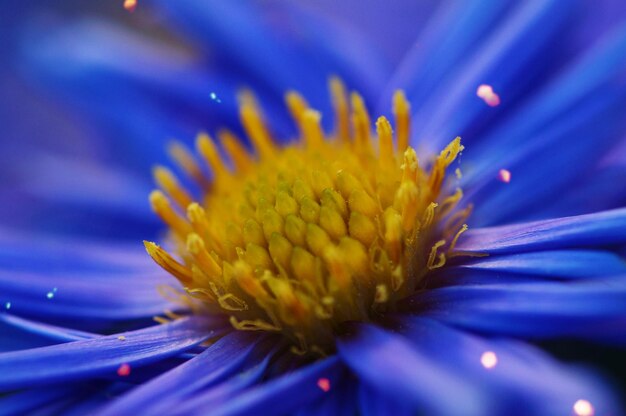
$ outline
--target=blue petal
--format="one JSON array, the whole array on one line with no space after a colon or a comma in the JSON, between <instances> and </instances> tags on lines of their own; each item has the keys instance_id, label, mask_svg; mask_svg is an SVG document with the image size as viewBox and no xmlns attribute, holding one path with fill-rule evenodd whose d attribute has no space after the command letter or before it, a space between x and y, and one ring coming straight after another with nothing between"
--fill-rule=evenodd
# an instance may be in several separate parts
<instances>
[{"instance_id":1,"label":"blue petal","mask_svg":"<svg viewBox=\"0 0 626 416\"><path fill-rule=\"evenodd\" d=\"M380 394L376 389L372 388L365 384L361 384L359 387L358 397L359 405L359 414L363 416L385 416L389 415L400 416L409 416L415 414L415 409L413 408L405 402L394 401Z\"/></svg>"},{"instance_id":2,"label":"blue petal","mask_svg":"<svg viewBox=\"0 0 626 416\"><path fill-rule=\"evenodd\" d=\"M620 110L626 101L626 90L621 79L626 70L626 25L603 41L586 55L566 69L561 76L530 100L510 118L474 144L470 143L466 170L463 182L470 200L479 201L474 217L474 223L481 225L502 223L508 221L541 216L542 208L550 205L556 192L566 193L570 188L574 189L587 173L570 167L580 165L582 160L586 166L593 167L622 137L624 121ZM510 183L504 184L496 180L500 168L507 168L513 174ZM625 190L621 183L616 183L612 195L618 198ZM576 213L589 212L589 205L581 200L581 206L574 207ZM593 200L593 193L587 196Z\"/></svg>"},{"instance_id":3,"label":"blue petal","mask_svg":"<svg viewBox=\"0 0 626 416\"><path fill-rule=\"evenodd\" d=\"M46 347L0 354L0 372L4 375L0 381L0 391L8 391L22 388L101 376L111 375L124 363L137 367L151 363L173 356L198 344L212 336L211 325L204 319L193 317L182 319L166 325L160 325L140 330L92 339L78 341ZM125 340L118 339L119 334L125 336Z\"/></svg>"},{"instance_id":4,"label":"blue petal","mask_svg":"<svg viewBox=\"0 0 626 416\"><path fill-rule=\"evenodd\" d=\"M626 345L626 278L599 279L562 283L550 282L454 286L430 290L414 295L404 301L405 308L450 324L487 333L502 334L533 339L547 339L569 337Z\"/></svg>"},{"instance_id":5,"label":"blue petal","mask_svg":"<svg viewBox=\"0 0 626 416\"><path fill-rule=\"evenodd\" d=\"M45 388L31 389L21 392L4 396L0 396L0 415L5 416L31 414L36 411L41 410L45 406L64 398L69 395L75 393L75 388L68 386L49 386Z\"/></svg>"},{"instance_id":6,"label":"blue petal","mask_svg":"<svg viewBox=\"0 0 626 416\"><path fill-rule=\"evenodd\" d=\"M206 391L198 393L182 402L177 404L171 411L178 415L203 414L209 413L218 405L228 401L237 399L241 392L260 382L266 375L267 370L274 356L271 352L264 357L257 357L249 363L251 367L246 370L241 372L236 376L230 378L217 385L213 386Z\"/></svg>"},{"instance_id":7,"label":"blue petal","mask_svg":"<svg viewBox=\"0 0 626 416\"><path fill-rule=\"evenodd\" d=\"M60 327L29 320L5 313L0 313L0 328L2 328L2 333L7 335L0 339L0 351L5 351L17 349L31 348L58 343L75 341L94 338L100 335L76 330L74 329ZM16 336L10 336L8 332L10 329L17 330ZM14 341L20 341L20 343L13 343L5 338L18 338Z\"/></svg>"},{"instance_id":8,"label":"blue petal","mask_svg":"<svg viewBox=\"0 0 626 416\"><path fill-rule=\"evenodd\" d=\"M251 389L240 395L234 400L230 400L214 407L211 412L212 415L226 416L257 414L288 414L323 397L325 393L318 385L318 379L327 378L331 387L337 384L342 372L342 365L336 356L306 366L291 373L285 374Z\"/></svg>"},{"instance_id":9,"label":"blue petal","mask_svg":"<svg viewBox=\"0 0 626 416\"><path fill-rule=\"evenodd\" d=\"M343 360L363 382L391 400L404 404L427 414L454 415L461 413L469 416L486 414L483 400L475 387L455 371L451 371L417 350L405 339L384 330L368 324L355 324L350 327L351 333L341 338L337 344L339 354ZM454 400L450 400L448 393L454 391Z\"/></svg>"},{"instance_id":10,"label":"blue petal","mask_svg":"<svg viewBox=\"0 0 626 416\"><path fill-rule=\"evenodd\" d=\"M533 275L544 277L552 277L568 279L574 279L601 276L626 275L626 261L615 253L595 250L556 250L503 255L492 255L467 262L455 267L490 271ZM443 273L453 272L453 268L447 268Z\"/></svg>"},{"instance_id":11,"label":"blue petal","mask_svg":"<svg viewBox=\"0 0 626 416\"><path fill-rule=\"evenodd\" d=\"M485 39L470 50L466 48L463 55L463 62L454 66L452 74L444 79L442 83L430 89L436 92L417 109L415 116L415 137L424 138L423 143L432 150L440 148L455 135L464 135L471 123L476 121L479 116L488 117L485 103L476 97L476 88L483 83L491 84L511 101L528 90L524 84L530 78L528 74L539 60L548 59L550 41L555 39L559 34L559 28L563 26L571 9L568 5L557 0L552 1L516 3L505 16L501 16ZM495 111L505 110L503 106Z\"/></svg>"},{"instance_id":12,"label":"blue petal","mask_svg":"<svg viewBox=\"0 0 626 416\"><path fill-rule=\"evenodd\" d=\"M538 250L620 245L626 244L626 209L618 209L591 214L496 227L471 229L461 237L457 246L457 250L475 253L515 253Z\"/></svg>"},{"instance_id":13,"label":"blue petal","mask_svg":"<svg viewBox=\"0 0 626 416\"><path fill-rule=\"evenodd\" d=\"M315 416L338 415L357 415L357 383L348 377L344 377L338 385L332 386L331 390L322 398L316 402L303 407L298 411L297 416Z\"/></svg>"},{"instance_id":14,"label":"blue petal","mask_svg":"<svg viewBox=\"0 0 626 416\"><path fill-rule=\"evenodd\" d=\"M257 334L236 331L224 337L200 354L185 363L166 373L138 387L116 401L109 407L100 413L100 416L139 412L143 414L159 414L168 409L175 409L186 403L188 398L231 375L242 367L258 347L261 340Z\"/></svg>"},{"instance_id":15,"label":"blue petal","mask_svg":"<svg viewBox=\"0 0 626 416\"><path fill-rule=\"evenodd\" d=\"M619 406L602 381L592 374L576 367L562 365L537 348L520 342L503 339L486 339L459 331L428 319L417 317L398 317L394 327L414 342L413 348L449 371L454 371L479 390L480 397L486 409L485 414L522 414L543 415L570 414L575 403L579 400L587 400L593 405L596 414L620 414ZM497 360L493 368L487 369L482 362L482 357L485 352L494 353ZM444 390L442 396L449 397ZM461 406L458 413L463 413Z\"/></svg>"}]
</instances>

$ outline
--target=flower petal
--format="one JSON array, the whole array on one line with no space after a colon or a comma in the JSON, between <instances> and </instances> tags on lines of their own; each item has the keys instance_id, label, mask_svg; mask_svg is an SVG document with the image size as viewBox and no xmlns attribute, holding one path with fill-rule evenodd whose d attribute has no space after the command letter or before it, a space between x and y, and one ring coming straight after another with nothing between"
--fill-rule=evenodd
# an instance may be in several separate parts
<instances>
[{"instance_id":1,"label":"flower petal","mask_svg":"<svg viewBox=\"0 0 626 416\"><path fill-rule=\"evenodd\" d=\"M0 354L0 372L5 375L0 380L0 391L8 391L26 387L83 379L98 376L111 375L124 363L134 366L142 366L175 355L200 343L211 336L213 332L207 320L195 317L181 319L172 323L114 335L33 349ZM125 340L118 339L118 335L123 335Z\"/></svg>"},{"instance_id":2,"label":"flower petal","mask_svg":"<svg viewBox=\"0 0 626 416\"><path fill-rule=\"evenodd\" d=\"M252 413L263 414L269 413L274 414L287 414L321 398L325 393L318 385L319 378L327 378L331 387L336 384L342 373L342 367L338 358L334 356L306 366L295 371L278 377L255 387L238 396L235 400L230 400L215 406L210 414L222 416L247 415Z\"/></svg>"},{"instance_id":3,"label":"flower petal","mask_svg":"<svg viewBox=\"0 0 626 416\"><path fill-rule=\"evenodd\" d=\"M497 272L536 275L534 276L570 279L575 279L599 276L607 277L621 274L626 275L626 263L623 258L612 252L593 250L552 250L546 251L501 255L492 255L465 262L459 266L448 268L443 273L453 272L454 268L464 268Z\"/></svg>"},{"instance_id":4,"label":"flower petal","mask_svg":"<svg viewBox=\"0 0 626 416\"><path fill-rule=\"evenodd\" d=\"M538 250L618 245L626 244L626 209L622 208L598 213L511 225L473 229L464 234L457 245L457 250L474 253L514 253Z\"/></svg>"},{"instance_id":5,"label":"flower petal","mask_svg":"<svg viewBox=\"0 0 626 416\"><path fill-rule=\"evenodd\" d=\"M455 371L451 371L414 348L408 340L376 327L368 324L354 324L349 327L350 333L339 340L337 344L339 354L343 360L357 375L361 381L385 396L390 400L399 402L428 414L447 415L457 415L462 408L465 415L479 415L486 414L484 404L475 387L464 379ZM454 400L450 400L448 392L454 391Z\"/></svg>"},{"instance_id":6,"label":"flower petal","mask_svg":"<svg viewBox=\"0 0 626 416\"><path fill-rule=\"evenodd\" d=\"M186 403L188 398L197 394L204 389L239 371L259 345L261 339L258 334L235 331L225 336L195 357L170 371L165 373L134 389L114 402L111 406L99 413L99 416L138 412L144 414L158 414L168 409L175 409Z\"/></svg>"},{"instance_id":7,"label":"flower petal","mask_svg":"<svg viewBox=\"0 0 626 416\"><path fill-rule=\"evenodd\" d=\"M498 334L536 339L545 339L571 337L626 345L626 278L621 276L609 279L597 279L564 283L550 282L507 284L470 285L454 286L430 290L412 296L403 301L404 308L450 324L487 333Z\"/></svg>"},{"instance_id":8,"label":"flower petal","mask_svg":"<svg viewBox=\"0 0 626 416\"><path fill-rule=\"evenodd\" d=\"M536 347L515 341L503 339L486 339L465 333L428 319L403 316L395 320L395 327L414 342L413 348L447 370L454 371L479 390L480 397L486 409L485 414L524 414L541 415L570 414L575 403L580 400L591 402L596 414L620 414L619 405L601 380L587 371L571 366L560 364ZM458 413L463 413L461 406Z\"/></svg>"}]
</instances>

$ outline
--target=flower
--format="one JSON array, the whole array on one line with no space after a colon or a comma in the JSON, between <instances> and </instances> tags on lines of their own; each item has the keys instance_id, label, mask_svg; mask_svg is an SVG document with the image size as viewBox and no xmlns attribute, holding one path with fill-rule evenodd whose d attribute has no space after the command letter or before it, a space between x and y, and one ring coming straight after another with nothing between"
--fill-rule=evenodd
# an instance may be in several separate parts
<instances>
[{"instance_id":1,"label":"flower","mask_svg":"<svg viewBox=\"0 0 626 416\"><path fill-rule=\"evenodd\" d=\"M12 335L2 337L0 407L8 413L25 413L37 408L43 413L152 414L426 413L431 414L618 414L621 408L608 383L592 370L564 363L533 345L548 340L581 340L623 347L626 316L626 221L624 171L625 27L591 13L576 26L569 19L582 9L566 2L476 2L468 5L418 6L418 15L433 15L417 40L401 33L378 54L317 9L290 4L197 3L191 0L158 5L200 43L210 38L219 66L196 57L172 37L164 50L132 32L100 22L55 27L44 42L33 42L43 26L38 20L23 31L22 61L30 77L62 90L94 123L116 129L108 144L94 139L83 150L89 163L33 149L30 168L7 162L5 170L21 181L17 192L3 189L3 195L27 201L2 234L1 323ZM226 177L213 140L201 133L197 149L212 169L212 185L182 143L169 146L173 157L197 184L160 167L153 170L161 191L151 194L152 206L173 232L168 251L147 243L148 252L169 274L156 270L138 244L137 233L153 239L155 226L138 200L149 193L137 170L160 159L161 146L153 140L173 134L183 138L220 122L232 128L236 109L228 91L242 73L266 103L264 125L256 101L244 93L240 110L244 128L261 159L255 163L229 132L221 134L225 149L248 172ZM369 115L359 95L352 98L353 145L325 137L346 135L345 95L333 80L337 127L332 129L321 85L329 73L338 73L350 87L363 92L364 102L385 101L401 86L411 104L410 142L407 105L401 94L395 94L396 151L387 117L376 122L379 150L371 148ZM322 307L325 297L305 299L304 279L293 269L294 245L312 257L323 282L348 282L332 293L327 303L348 309L351 302L371 310L343 314ZM285 140L294 132L276 101L288 86L304 92L288 94L287 102L306 145L276 144L270 137ZM46 214L62 224L74 224L73 236L44 235L35 221ZM272 199L263 212L245 212L238 224L227 198L242 205L247 192L257 192L255 209ZM333 160L327 186L308 190L305 174L326 169L323 160ZM258 218L268 212L278 214L277 223L292 221L294 233ZM300 241L297 224L325 233ZM210 218L216 238L209 239L197 228ZM191 222L177 212L165 195L190 211ZM461 221L445 228L444 205ZM220 254L217 245L231 243L236 254ZM313 214L296 213L309 197ZM101 222L99 228L81 229L84 220ZM152 5L139 1L133 19ZM97 159L110 148L118 150L109 160ZM385 235L396 223L401 239ZM240 227L242 245L228 223ZM402 12L387 24L404 22ZM374 247L385 261L365 250ZM355 277L372 280L356 286ZM352 213L361 215L350 228ZM78 217L57 218L67 211ZM281 267L290 279L279 279ZM237 285L215 279L233 278ZM331 325L322 318L331 311ZM162 324L149 324L158 315Z\"/></svg>"}]
</instances>

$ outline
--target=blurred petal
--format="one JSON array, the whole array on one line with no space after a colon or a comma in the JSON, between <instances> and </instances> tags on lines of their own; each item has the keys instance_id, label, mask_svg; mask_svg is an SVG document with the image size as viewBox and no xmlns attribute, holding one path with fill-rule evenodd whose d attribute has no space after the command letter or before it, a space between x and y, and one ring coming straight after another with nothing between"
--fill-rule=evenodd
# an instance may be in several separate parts
<instances>
[{"instance_id":1,"label":"blurred petal","mask_svg":"<svg viewBox=\"0 0 626 416\"><path fill-rule=\"evenodd\" d=\"M337 345L339 354L344 361L363 382L389 399L429 414L446 415L457 415L462 408L465 415L476 415L485 414L485 409L478 392L472 384L462 379L461 375L454 371L447 370L441 365L419 351L406 339L371 325L365 324L355 324L350 326L350 333L339 340ZM450 400L448 392L454 391L454 400Z\"/></svg>"},{"instance_id":2,"label":"blurred petal","mask_svg":"<svg viewBox=\"0 0 626 416\"><path fill-rule=\"evenodd\" d=\"M168 409L175 409L185 404L190 396L195 396L204 389L230 376L239 371L259 345L260 338L258 334L236 331L225 336L192 359L168 372L132 390L105 409L98 415L116 415L124 413L161 414Z\"/></svg>"},{"instance_id":3,"label":"blurred petal","mask_svg":"<svg viewBox=\"0 0 626 416\"><path fill-rule=\"evenodd\" d=\"M474 253L515 253L540 250L622 245L626 243L626 209L617 209L598 213L518 224L493 227L472 229L464 234L457 245L458 251Z\"/></svg>"},{"instance_id":4,"label":"blurred petal","mask_svg":"<svg viewBox=\"0 0 626 416\"><path fill-rule=\"evenodd\" d=\"M430 317L444 322L476 331L534 339L575 338L626 345L626 277L620 276L619 278L601 279L563 283L549 282L470 285L454 286L429 290L412 296L403 301L403 305L407 310L418 311L423 316Z\"/></svg>"},{"instance_id":5,"label":"blurred petal","mask_svg":"<svg viewBox=\"0 0 626 416\"><path fill-rule=\"evenodd\" d=\"M257 386L237 396L236 400L230 400L219 404L211 409L211 414L222 416L247 415L253 413L287 414L320 399L325 393L318 385L318 379L323 378L328 379L330 386L336 385L342 373L340 362L337 357L331 357L286 374Z\"/></svg>"},{"instance_id":6,"label":"blurred petal","mask_svg":"<svg viewBox=\"0 0 626 416\"><path fill-rule=\"evenodd\" d=\"M542 277L553 277L567 279L576 279L599 276L626 275L626 263L623 258L614 253L594 250L567 250L555 251L546 251L482 257L478 259L465 262L456 267L497 272L527 274ZM445 273L453 272L453 268L446 268Z\"/></svg>"},{"instance_id":7,"label":"blurred petal","mask_svg":"<svg viewBox=\"0 0 626 416\"><path fill-rule=\"evenodd\" d=\"M0 354L0 371L4 375L0 381L0 390L7 391L40 385L111 375L124 363L134 367L138 367L170 357L197 345L212 335L210 323L198 317L180 319L167 325L159 325L135 331L92 339L78 341L46 347ZM125 336L124 341L117 338L121 335Z\"/></svg>"},{"instance_id":8,"label":"blurred petal","mask_svg":"<svg viewBox=\"0 0 626 416\"><path fill-rule=\"evenodd\" d=\"M479 397L487 410L484 414L510 414L513 408L515 414L549 415L560 414L570 414L575 403L581 399L589 401L595 409L595 414L620 414L619 405L601 380L592 374L577 368L560 364L537 348L523 343L502 339L485 339L456 330L430 320L417 317L399 317L396 324L401 332L410 338L414 343L413 348L448 370L458 373L469 383L479 390Z\"/></svg>"}]
</instances>

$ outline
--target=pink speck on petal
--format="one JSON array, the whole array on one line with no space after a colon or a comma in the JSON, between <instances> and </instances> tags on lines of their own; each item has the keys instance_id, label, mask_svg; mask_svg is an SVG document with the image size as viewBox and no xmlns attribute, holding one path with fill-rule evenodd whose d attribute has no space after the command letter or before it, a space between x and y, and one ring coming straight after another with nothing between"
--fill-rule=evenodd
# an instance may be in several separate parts
<instances>
[{"instance_id":1,"label":"pink speck on petal","mask_svg":"<svg viewBox=\"0 0 626 416\"><path fill-rule=\"evenodd\" d=\"M124 3L124 7L127 11L132 12L134 11L137 5L137 4L136 0L125 0Z\"/></svg>"},{"instance_id":2,"label":"pink speck on petal","mask_svg":"<svg viewBox=\"0 0 626 416\"><path fill-rule=\"evenodd\" d=\"M505 169L500 169L498 174L498 178L501 182L508 183L511 181L511 173L509 170Z\"/></svg>"},{"instance_id":3,"label":"pink speck on petal","mask_svg":"<svg viewBox=\"0 0 626 416\"><path fill-rule=\"evenodd\" d=\"M325 392L328 392L330 389L331 388L330 381L328 378L320 378L319 380L318 378L317 385L318 387Z\"/></svg>"},{"instance_id":4,"label":"pink speck on petal","mask_svg":"<svg viewBox=\"0 0 626 416\"><path fill-rule=\"evenodd\" d=\"M494 107L500 104L500 99L499 95L494 92L492 86L486 84L482 84L477 88L476 95L484 101L488 106Z\"/></svg>"},{"instance_id":5,"label":"pink speck on petal","mask_svg":"<svg viewBox=\"0 0 626 416\"><path fill-rule=\"evenodd\" d=\"M131 369L130 365L126 363L122 364L121 364L119 368L117 370L117 374L121 377L125 377L129 375L130 375Z\"/></svg>"}]
</instances>

